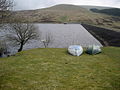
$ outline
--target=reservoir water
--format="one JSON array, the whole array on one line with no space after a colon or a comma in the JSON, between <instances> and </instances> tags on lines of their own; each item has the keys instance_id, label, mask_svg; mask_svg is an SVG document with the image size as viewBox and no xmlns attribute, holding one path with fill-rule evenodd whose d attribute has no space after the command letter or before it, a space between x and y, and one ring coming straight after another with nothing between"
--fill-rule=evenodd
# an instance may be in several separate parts
<instances>
[{"instance_id":1,"label":"reservoir water","mask_svg":"<svg viewBox=\"0 0 120 90\"><path fill-rule=\"evenodd\" d=\"M39 29L39 33L41 36L42 37L38 40L33 40L28 43L24 46L24 50L34 48L44 48L44 46L42 42L41 41L41 40L45 40L46 38L46 36L50 36L51 37L51 41L52 41L49 45L48 47L51 48L66 48L70 45L80 45L84 47L86 47L90 45L97 45L102 46L102 44L95 38L80 24L35 24L38 28Z\"/></svg>"}]
</instances>

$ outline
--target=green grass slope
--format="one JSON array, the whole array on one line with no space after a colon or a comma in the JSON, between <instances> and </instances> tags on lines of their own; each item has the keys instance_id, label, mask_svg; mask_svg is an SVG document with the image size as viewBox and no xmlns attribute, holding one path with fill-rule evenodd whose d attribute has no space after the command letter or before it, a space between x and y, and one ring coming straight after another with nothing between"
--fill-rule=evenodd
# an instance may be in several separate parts
<instances>
[{"instance_id":1,"label":"green grass slope","mask_svg":"<svg viewBox=\"0 0 120 90\"><path fill-rule=\"evenodd\" d=\"M88 55L84 53L82 56L78 57L72 56L68 54L66 49L35 49L21 52L14 56L7 58L0 58L0 90L119 90L120 88L120 48L110 47L105 47L107 48L103 48L103 52L101 54L95 55Z\"/></svg>"}]
</instances>

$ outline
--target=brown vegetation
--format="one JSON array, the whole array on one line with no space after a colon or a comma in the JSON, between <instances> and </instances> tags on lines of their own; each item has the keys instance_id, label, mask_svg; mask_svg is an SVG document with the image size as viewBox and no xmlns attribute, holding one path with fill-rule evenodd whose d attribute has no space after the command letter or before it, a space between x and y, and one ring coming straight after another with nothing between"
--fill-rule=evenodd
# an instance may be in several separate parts
<instances>
[{"instance_id":1,"label":"brown vegetation","mask_svg":"<svg viewBox=\"0 0 120 90\"><path fill-rule=\"evenodd\" d=\"M103 14L95 13L92 12L79 6L69 5L57 5L49 8L33 10L19 11L12 12L13 14L13 16L11 18L13 19L5 21L8 22L22 22L27 23L25 22L36 23L62 23L66 22L71 23L82 23L96 25L103 27L110 28L117 30L119 30L119 29L115 27L118 27L120 24L120 17L117 17ZM21 17L24 19L19 19Z\"/></svg>"}]
</instances>

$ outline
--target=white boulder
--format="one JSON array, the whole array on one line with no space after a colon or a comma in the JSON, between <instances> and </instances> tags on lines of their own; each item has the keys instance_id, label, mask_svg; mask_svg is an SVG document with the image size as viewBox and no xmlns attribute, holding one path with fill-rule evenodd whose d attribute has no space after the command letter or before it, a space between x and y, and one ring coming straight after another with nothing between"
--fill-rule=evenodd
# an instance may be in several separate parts
<instances>
[{"instance_id":1,"label":"white boulder","mask_svg":"<svg viewBox=\"0 0 120 90\"><path fill-rule=\"evenodd\" d=\"M79 56L83 53L83 49L82 46L76 45L71 45L70 47L69 45L68 51L69 53L75 56Z\"/></svg>"},{"instance_id":2,"label":"white boulder","mask_svg":"<svg viewBox=\"0 0 120 90\"><path fill-rule=\"evenodd\" d=\"M97 45L92 45L88 46L86 53L87 52L89 54L93 54L91 55L95 54L98 54L102 52L101 47Z\"/></svg>"}]
</instances>

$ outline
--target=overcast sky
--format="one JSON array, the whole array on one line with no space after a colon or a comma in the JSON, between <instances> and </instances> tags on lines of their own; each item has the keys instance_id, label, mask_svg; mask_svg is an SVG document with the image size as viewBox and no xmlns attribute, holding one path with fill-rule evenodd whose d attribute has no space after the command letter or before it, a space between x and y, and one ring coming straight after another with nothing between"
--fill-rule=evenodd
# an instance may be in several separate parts
<instances>
[{"instance_id":1,"label":"overcast sky","mask_svg":"<svg viewBox=\"0 0 120 90\"><path fill-rule=\"evenodd\" d=\"M120 8L120 0L13 0L15 1L15 5L14 9L19 10L24 10L37 9L49 7L57 4L67 4L82 5L92 5L101 6L116 7Z\"/></svg>"}]
</instances>

